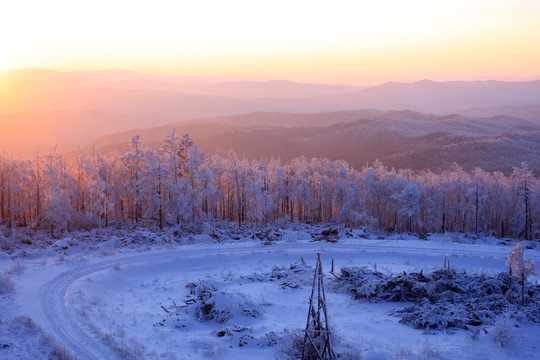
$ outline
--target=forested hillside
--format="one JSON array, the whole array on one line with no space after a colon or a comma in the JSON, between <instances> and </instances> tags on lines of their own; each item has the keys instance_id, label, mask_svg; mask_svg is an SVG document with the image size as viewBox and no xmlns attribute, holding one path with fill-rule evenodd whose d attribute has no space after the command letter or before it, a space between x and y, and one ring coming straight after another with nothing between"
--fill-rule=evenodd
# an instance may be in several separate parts
<instances>
[{"instance_id":1,"label":"forested hillside","mask_svg":"<svg viewBox=\"0 0 540 360\"><path fill-rule=\"evenodd\" d=\"M223 220L241 223L294 222L336 222L351 226L374 226L397 231L422 232L477 232L532 239L540 230L540 184L525 162L509 176L496 172L491 173L478 169L468 173L456 165L440 172L387 169L380 161L356 171L343 160L297 157L286 164L275 158L267 161L250 161L231 151L226 157L201 153L189 136L178 137L173 129L163 140L159 150L145 149L141 136L134 136L125 155L108 157L95 150L79 154L75 159L68 159L54 152L28 160L18 160L5 155L0 158L0 216L4 225L48 228L53 234L76 228L106 227L127 222L141 223L162 228L170 225L211 220Z\"/></svg>"}]
</instances>

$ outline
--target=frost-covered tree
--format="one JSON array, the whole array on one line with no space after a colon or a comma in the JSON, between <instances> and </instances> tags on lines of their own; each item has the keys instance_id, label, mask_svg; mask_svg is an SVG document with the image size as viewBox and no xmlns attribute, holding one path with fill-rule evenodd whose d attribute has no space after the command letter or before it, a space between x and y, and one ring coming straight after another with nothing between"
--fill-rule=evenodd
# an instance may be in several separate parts
<instances>
[{"instance_id":1,"label":"frost-covered tree","mask_svg":"<svg viewBox=\"0 0 540 360\"><path fill-rule=\"evenodd\" d=\"M129 171L131 175L126 184L130 190L128 202L132 204L133 212L133 217L136 223L142 218L142 202L141 185L142 187L141 179L143 172L143 165L144 160L142 146L142 139L140 135L136 135L131 138L130 147L125 155L121 157L121 161L123 164Z\"/></svg>"},{"instance_id":2,"label":"frost-covered tree","mask_svg":"<svg viewBox=\"0 0 540 360\"><path fill-rule=\"evenodd\" d=\"M185 175L182 180L181 190L186 201L189 207L190 220L193 224L198 216L198 211L202 202L202 183L205 179L204 177L205 173L204 168L205 164L204 160L205 156L204 153L199 153L197 146L191 142L186 148L187 159L185 165Z\"/></svg>"},{"instance_id":3,"label":"frost-covered tree","mask_svg":"<svg viewBox=\"0 0 540 360\"><path fill-rule=\"evenodd\" d=\"M531 240L531 207L530 207L532 195L533 185L535 181L531 171L526 163L522 162L521 166L514 168L512 176L513 185L518 197L522 198L522 201L518 201L516 205L518 205L520 211L517 211L514 218L514 226L523 229L523 235L526 240Z\"/></svg>"},{"instance_id":4,"label":"frost-covered tree","mask_svg":"<svg viewBox=\"0 0 540 360\"><path fill-rule=\"evenodd\" d=\"M507 257L507 265L509 265L513 277L521 281L522 295L521 301L523 306L524 302L524 295L525 291L524 286L526 278L530 275L534 275L535 265L533 261L524 259L523 255L524 247L522 243L518 243L513 247L511 248L510 253Z\"/></svg>"},{"instance_id":5,"label":"frost-covered tree","mask_svg":"<svg viewBox=\"0 0 540 360\"><path fill-rule=\"evenodd\" d=\"M484 204L486 200L486 195L484 194L485 180L485 173L481 169L477 168L474 171L475 177L474 181L469 188L469 192L468 195L469 201L474 209L474 230L475 234L479 233L481 225L485 220L483 221L484 208Z\"/></svg>"},{"instance_id":6,"label":"frost-covered tree","mask_svg":"<svg viewBox=\"0 0 540 360\"><path fill-rule=\"evenodd\" d=\"M5 157L0 156L0 218L2 222L6 222L11 229L12 225L12 181L11 179L12 175L11 166L12 168L12 163L4 158Z\"/></svg>"},{"instance_id":7,"label":"frost-covered tree","mask_svg":"<svg viewBox=\"0 0 540 360\"><path fill-rule=\"evenodd\" d=\"M107 161L102 153L92 148L92 153L85 156L79 156L77 160L76 203L76 207L87 208L87 214L91 221L97 221L99 228L104 221L105 228L109 226L109 221L115 209L115 203L113 200L115 189L114 184L117 183L116 178L116 173L114 167L114 161ZM86 186L81 186L82 182Z\"/></svg>"},{"instance_id":8,"label":"frost-covered tree","mask_svg":"<svg viewBox=\"0 0 540 360\"><path fill-rule=\"evenodd\" d=\"M419 201L420 197L420 193L417 188L417 185L412 181L408 181L404 188L398 193L395 193L390 196L390 198L395 200L399 200L401 205L398 212L399 215L407 215L407 228L409 232L412 231L412 220L413 216L417 216L420 211Z\"/></svg>"},{"instance_id":9,"label":"frost-covered tree","mask_svg":"<svg viewBox=\"0 0 540 360\"><path fill-rule=\"evenodd\" d=\"M163 175L163 207L166 214L165 218L170 223L174 223L179 224L181 216L180 212L180 208L178 205L181 200L179 198L179 181L182 175L181 171L184 167L184 163L186 158L185 149L182 147L181 138L175 135L177 129L173 129L162 141L162 145L160 151L163 157L163 163L162 167Z\"/></svg>"},{"instance_id":10,"label":"frost-covered tree","mask_svg":"<svg viewBox=\"0 0 540 360\"><path fill-rule=\"evenodd\" d=\"M246 170L246 176L244 190L246 211L245 212L246 220L260 223L264 222L267 223L273 206L271 197L269 195L269 184L266 164L254 160Z\"/></svg>"},{"instance_id":11,"label":"frost-covered tree","mask_svg":"<svg viewBox=\"0 0 540 360\"><path fill-rule=\"evenodd\" d=\"M511 177L499 172L488 173L478 169L471 173L456 165L439 174L432 172L388 169L379 161L360 170L351 168L345 161L300 157L283 164L279 159L249 161L232 152L226 157L202 154L187 134L179 138L173 129L164 139L161 148L152 150L144 148L140 136L134 136L124 156L106 155L94 149L71 157L53 153L27 160L15 159L6 154L0 155L0 220L3 225L46 227L50 225L60 231L73 226L86 227L108 225L110 221L154 222L162 227L183 222L214 220L267 223L271 221L336 222L352 226L376 226L397 231L426 232L481 232L503 237L509 236L530 239L540 234L540 183L525 164L515 170Z\"/></svg>"},{"instance_id":12,"label":"frost-covered tree","mask_svg":"<svg viewBox=\"0 0 540 360\"><path fill-rule=\"evenodd\" d=\"M245 173L245 169L244 162L239 160L237 155L233 150L229 154L230 161L229 170L231 177L232 182L234 185L234 192L236 195L236 202L237 220L239 225L241 225L244 219L245 212L244 195Z\"/></svg>"},{"instance_id":13,"label":"frost-covered tree","mask_svg":"<svg viewBox=\"0 0 540 360\"><path fill-rule=\"evenodd\" d=\"M163 211L164 203L163 199L164 183L164 174L162 160L159 153L152 150L147 150L144 155L144 159L143 170L139 180L139 186L142 196L146 203L146 212L144 215L145 218L150 219L157 218L160 230L162 230L164 226L164 215Z\"/></svg>"},{"instance_id":14,"label":"frost-covered tree","mask_svg":"<svg viewBox=\"0 0 540 360\"><path fill-rule=\"evenodd\" d=\"M70 200L71 196L69 184L70 178L66 170L66 165L63 158L53 150L46 157L42 175L43 177L43 191L44 199L43 208L39 216L39 220L48 224L50 228L51 235L55 236L55 230L69 230L70 222L72 215L72 209Z\"/></svg>"}]
</instances>

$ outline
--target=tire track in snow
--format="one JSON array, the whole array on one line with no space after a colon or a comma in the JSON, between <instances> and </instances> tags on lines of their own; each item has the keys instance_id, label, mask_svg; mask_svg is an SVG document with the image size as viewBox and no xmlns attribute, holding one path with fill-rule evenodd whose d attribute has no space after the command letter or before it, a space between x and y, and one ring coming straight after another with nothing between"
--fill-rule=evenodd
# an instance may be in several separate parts
<instances>
[{"instance_id":1,"label":"tire track in snow","mask_svg":"<svg viewBox=\"0 0 540 360\"><path fill-rule=\"evenodd\" d=\"M40 291L40 299L42 311L53 333L62 344L80 359L115 359L116 355L95 335L87 329L83 329L69 313L69 288L75 281L92 274L110 268L115 265L130 265L152 261L169 261L177 258L220 254L250 252L257 251L260 247L242 247L215 249L175 249L164 252L140 254L114 258L88 265L82 265L61 274L43 286ZM270 250L266 248L261 250Z\"/></svg>"},{"instance_id":2,"label":"tire track in snow","mask_svg":"<svg viewBox=\"0 0 540 360\"><path fill-rule=\"evenodd\" d=\"M357 243L338 243L304 242L278 243L270 247L261 245L257 243L245 243L241 246L216 246L190 249L180 248L122 256L86 265L80 265L61 274L41 287L40 294L40 300L43 313L53 333L63 345L81 359L113 359L117 356L94 334L89 329L85 329L69 314L69 288L76 281L84 277L109 268L115 265L131 265L139 263L166 261L187 257L213 255L233 253L236 255L249 252L254 256L263 256L269 252L288 251L307 256L317 251L342 252L362 251L377 252L389 252L437 255L446 256L454 254L460 256L490 256L503 257L508 254L508 249L504 247L489 249L482 249L466 248L475 245L461 244L455 244L451 245L426 242L426 246L414 246L392 242L385 244L362 240ZM528 252L527 258L540 262L540 254ZM221 264L217 261L213 266Z\"/></svg>"}]
</instances>

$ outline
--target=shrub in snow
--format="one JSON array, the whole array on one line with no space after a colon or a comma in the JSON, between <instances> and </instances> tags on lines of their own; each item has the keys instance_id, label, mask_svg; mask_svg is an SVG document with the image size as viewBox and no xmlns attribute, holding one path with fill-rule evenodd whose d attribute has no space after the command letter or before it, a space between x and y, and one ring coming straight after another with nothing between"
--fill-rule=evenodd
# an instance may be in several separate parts
<instances>
[{"instance_id":1,"label":"shrub in snow","mask_svg":"<svg viewBox=\"0 0 540 360\"><path fill-rule=\"evenodd\" d=\"M222 329L214 333L219 337L233 336L236 333L241 333L247 331L251 331L251 329L243 326L237 325L232 325L234 326L229 326Z\"/></svg>"},{"instance_id":2,"label":"shrub in snow","mask_svg":"<svg viewBox=\"0 0 540 360\"><path fill-rule=\"evenodd\" d=\"M139 342L136 338L132 337L125 339L121 336L117 335L116 336L110 333L103 333L102 338L103 342L113 350L121 359L132 360L141 360L145 358L145 346Z\"/></svg>"},{"instance_id":3,"label":"shrub in snow","mask_svg":"<svg viewBox=\"0 0 540 360\"><path fill-rule=\"evenodd\" d=\"M204 357L213 357L218 358L219 354L220 355L224 353L225 349L222 344L216 344L206 341L196 339L198 340L191 340L191 344L195 353L200 353Z\"/></svg>"},{"instance_id":4,"label":"shrub in snow","mask_svg":"<svg viewBox=\"0 0 540 360\"><path fill-rule=\"evenodd\" d=\"M257 317L262 314L262 310L244 294L239 292L229 292L217 290L214 284L203 282L191 283L186 286L191 289L191 294L196 297L186 300L186 304L193 304L195 308L195 315L199 321L204 321L213 320L222 323L229 321L236 315L241 315L251 317Z\"/></svg>"},{"instance_id":5,"label":"shrub in snow","mask_svg":"<svg viewBox=\"0 0 540 360\"><path fill-rule=\"evenodd\" d=\"M62 347L55 345L48 355L47 360L75 360L75 358L63 347Z\"/></svg>"},{"instance_id":6,"label":"shrub in snow","mask_svg":"<svg viewBox=\"0 0 540 360\"><path fill-rule=\"evenodd\" d=\"M240 336L238 340L238 346L241 347L248 345L254 338L252 335L248 334L243 334L245 335Z\"/></svg>"},{"instance_id":7,"label":"shrub in snow","mask_svg":"<svg viewBox=\"0 0 540 360\"><path fill-rule=\"evenodd\" d=\"M294 330L292 331L285 331L284 335L281 339L281 343L277 350L277 358L285 360L293 360L302 359L302 352L304 348L304 339L305 333L300 330ZM305 354L304 359L309 360L314 360L319 358L313 349L313 347L307 347L312 350L312 353Z\"/></svg>"},{"instance_id":8,"label":"shrub in snow","mask_svg":"<svg viewBox=\"0 0 540 360\"><path fill-rule=\"evenodd\" d=\"M12 291L13 291L15 284L7 274L2 274L4 275L0 275L0 295L8 293Z\"/></svg>"},{"instance_id":9,"label":"shrub in snow","mask_svg":"<svg viewBox=\"0 0 540 360\"><path fill-rule=\"evenodd\" d=\"M397 312L401 314L401 318L400 322L409 324L419 329L445 329L449 327L456 327L463 328L469 323L466 311L463 306L448 306L430 303L427 299L424 302L407 307Z\"/></svg>"},{"instance_id":10,"label":"shrub in snow","mask_svg":"<svg viewBox=\"0 0 540 360\"><path fill-rule=\"evenodd\" d=\"M127 338L124 325L120 326L116 326L116 328L109 328L109 330L105 332L101 329L92 324L93 331L99 335L103 343L107 345L120 359L133 360L145 359L145 355L146 347L136 338L132 336Z\"/></svg>"},{"instance_id":11,"label":"shrub in snow","mask_svg":"<svg viewBox=\"0 0 540 360\"><path fill-rule=\"evenodd\" d=\"M345 289L349 291L357 299L364 299L378 301L414 301L428 296L428 287L430 279L424 276L422 272L418 273L405 273L396 275L388 276L376 271L372 271L365 267L358 268L354 267L352 268L342 268L338 283L342 283ZM436 283L442 287L446 285Z\"/></svg>"},{"instance_id":12,"label":"shrub in snow","mask_svg":"<svg viewBox=\"0 0 540 360\"><path fill-rule=\"evenodd\" d=\"M65 237L55 242L51 247L55 250L60 252L68 250L72 247L76 245L77 245L73 238L74 237Z\"/></svg>"},{"instance_id":13,"label":"shrub in snow","mask_svg":"<svg viewBox=\"0 0 540 360\"><path fill-rule=\"evenodd\" d=\"M447 358L442 353L440 349L436 346L431 345L427 338L424 344L420 350L419 353L418 359L421 360L446 360Z\"/></svg>"},{"instance_id":14,"label":"shrub in snow","mask_svg":"<svg viewBox=\"0 0 540 360\"><path fill-rule=\"evenodd\" d=\"M335 243L338 241L340 233L340 229L336 227L331 227L329 228L323 229L320 233L315 236L314 235L314 240L317 241L325 241Z\"/></svg>"},{"instance_id":15,"label":"shrub in snow","mask_svg":"<svg viewBox=\"0 0 540 360\"><path fill-rule=\"evenodd\" d=\"M56 343L54 339L44 333L42 329L27 315L22 314L12 319L9 324L9 331L14 334L16 334L21 338L27 338L25 339L34 338L35 340L35 346L41 348L43 351L44 358L51 360L73 360L76 358L69 351L62 346ZM0 355L2 350L0 349Z\"/></svg>"},{"instance_id":16,"label":"shrub in snow","mask_svg":"<svg viewBox=\"0 0 540 360\"><path fill-rule=\"evenodd\" d=\"M231 311L232 303L223 293L213 293L207 298L201 299L200 303L196 306L196 316L199 321L214 320L218 322L223 323L231 319L232 315Z\"/></svg>"},{"instance_id":17,"label":"shrub in snow","mask_svg":"<svg viewBox=\"0 0 540 360\"><path fill-rule=\"evenodd\" d=\"M283 235L283 231L280 229L274 229L267 227L269 228L264 228L260 231L255 232L251 237L254 239L256 238L264 242L270 242L277 241L281 239Z\"/></svg>"},{"instance_id":18,"label":"shrub in snow","mask_svg":"<svg viewBox=\"0 0 540 360\"><path fill-rule=\"evenodd\" d=\"M9 250L11 246L10 247L10 243L7 237L5 237L1 232L0 235L0 250Z\"/></svg>"},{"instance_id":19,"label":"shrub in snow","mask_svg":"<svg viewBox=\"0 0 540 360\"><path fill-rule=\"evenodd\" d=\"M268 281L279 281L282 288L299 288L309 277L305 276L313 270L304 264L295 263L288 266L280 266L282 267L275 266L269 275Z\"/></svg>"},{"instance_id":20,"label":"shrub in snow","mask_svg":"<svg viewBox=\"0 0 540 360\"><path fill-rule=\"evenodd\" d=\"M293 242L305 240L311 240L313 239L311 235L306 231L300 231L288 230L290 231L286 231L283 233L282 240L283 240L287 242Z\"/></svg>"},{"instance_id":21,"label":"shrub in snow","mask_svg":"<svg viewBox=\"0 0 540 360\"><path fill-rule=\"evenodd\" d=\"M362 355L358 349L345 349L347 350L340 351L337 355L338 359L341 360L362 360L363 356Z\"/></svg>"},{"instance_id":22,"label":"shrub in snow","mask_svg":"<svg viewBox=\"0 0 540 360\"><path fill-rule=\"evenodd\" d=\"M496 322L492 330L493 341L503 347L507 346L511 342L514 337L513 326L508 319L502 319Z\"/></svg>"},{"instance_id":23,"label":"shrub in snow","mask_svg":"<svg viewBox=\"0 0 540 360\"><path fill-rule=\"evenodd\" d=\"M40 329L38 327L35 323L32 318L27 315L22 314L18 316L12 320L9 327L10 331L15 332L22 335L30 333L34 334L38 333Z\"/></svg>"},{"instance_id":24,"label":"shrub in snow","mask_svg":"<svg viewBox=\"0 0 540 360\"><path fill-rule=\"evenodd\" d=\"M365 268L343 268L336 282L335 286L352 294L355 299L373 301L389 301L412 302L413 304L393 313L401 316L401 322L423 329L445 329L449 327L466 328L483 324L492 324L495 319L504 314L510 312L515 317L529 320L535 322L540 322L540 288L532 286L526 296L528 300L526 306L519 306L519 297L515 295L518 284L513 284L509 288L508 273L501 273L495 276L488 276L484 274L469 274L446 269L442 270L437 270L431 273L405 273L394 275L386 275L376 271L372 271Z\"/></svg>"},{"instance_id":25,"label":"shrub in snow","mask_svg":"<svg viewBox=\"0 0 540 360\"><path fill-rule=\"evenodd\" d=\"M263 348L266 347L275 347L280 342L281 336L277 333L273 331L272 331L265 333L263 337L259 340L258 346Z\"/></svg>"},{"instance_id":26,"label":"shrub in snow","mask_svg":"<svg viewBox=\"0 0 540 360\"><path fill-rule=\"evenodd\" d=\"M341 268L341 273L338 279L338 287L342 287L346 291L351 293L355 299L370 299L376 297L377 289L384 281L386 276L379 272L370 270L366 267L352 267L350 268Z\"/></svg>"},{"instance_id":27,"label":"shrub in snow","mask_svg":"<svg viewBox=\"0 0 540 360\"><path fill-rule=\"evenodd\" d=\"M28 245L31 245L35 243L35 241L22 231L15 229L11 229L9 233L4 236L0 233L0 249L6 251L7 253L12 254L17 250L23 248L28 248Z\"/></svg>"},{"instance_id":28,"label":"shrub in snow","mask_svg":"<svg viewBox=\"0 0 540 360\"><path fill-rule=\"evenodd\" d=\"M26 269L25 265L20 263L21 262L17 262L6 269L5 274L6 275L20 274L21 273Z\"/></svg>"},{"instance_id":29,"label":"shrub in snow","mask_svg":"<svg viewBox=\"0 0 540 360\"><path fill-rule=\"evenodd\" d=\"M381 284L378 290L382 299L386 301L414 301L426 297L428 292L428 279L421 273L403 273L391 277Z\"/></svg>"},{"instance_id":30,"label":"shrub in snow","mask_svg":"<svg viewBox=\"0 0 540 360\"><path fill-rule=\"evenodd\" d=\"M313 272L311 268L304 264L298 262L285 266L274 266L270 273L255 274L248 276L248 279L252 281L266 282L270 281L271 282L277 281L280 283L280 287L284 289L288 288L295 289L306 283L309 283L309 278L308 274Z\"/></svg>"},{"instance_id":31,"label":"shrub in snow","mask_svg":"<svg viewBox=\"0 0 540 360\"><path fill-rule=\"evenodd\" d=\"M299 329L290 331L286 329L281 335L281 339L277 340L279 345L276 349L276 354L275 358L279 360L296 360L300 359L311 360L318 360L320 359L313 346L308 346L304 347L305 332ZM350 360L362 360L361 352L357 349L353 349L349 344L342 344L340 339L333 335L332 336L332 343L334 346L335 354L337 359ZM324 341L322 336L312 339L319 349L324 346ZM304 357L301 356L304 351Z\"/></svg>"}]
</instances>

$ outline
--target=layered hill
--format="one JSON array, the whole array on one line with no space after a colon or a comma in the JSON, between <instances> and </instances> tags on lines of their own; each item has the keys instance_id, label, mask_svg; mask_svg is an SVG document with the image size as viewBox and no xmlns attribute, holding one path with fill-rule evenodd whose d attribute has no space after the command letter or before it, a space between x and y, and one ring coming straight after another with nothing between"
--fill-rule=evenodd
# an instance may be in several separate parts
<instances>
[{"instance_id":1,"label":"layered hill","mask_svg":"<svg viewBox=\"0 0 540 360\"><path fill-rule=\"evenodd\" d=\"M478 167L491 171L502 171L508 174L523 161L529 162L532 168L540 172L540 139L539 135L540 125L523 119L505 116L486 118L476 118L459 115L440 116L409 111L388 111L366 110L328 113L302 114L268 113L262 112L236 116L203 119L145 130L137 130L105 137L96 141L96 146L107 151L122 152L131 136L139 133L147 146L157 148L167 133L174 127L178 133L189 133L200 148L207 152L225 155L232 149L242 155L252 159L268 159L273 157L288 161L298 156L344 159L354 167L359 168L378 159L390 166L398 168L408 167L417 170L428 168L438 171L445 169L455 162L467 169Z\"/></svg>"},{"instance_id":2,"label":"layered hill","mask_svg":"<svg viewBox=\"0 0 540 360\"><path fill-rule=\"evenodd\" d=\"M436 172L444 171L453 162L461 165L467 170L473 170L476 166L490 172L500 171L508 175L512 173L514 167L518 167L522 161L526 162L534 172L536 176L540 176L540 130L520 133L508 133L491 138L451 143L443 145L418 148L404 153L394 155L382 159L385 165L402 168L428 168Z\"/></svg>"}]
</instances>

